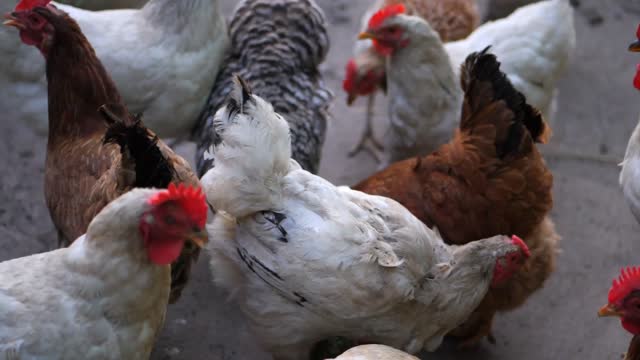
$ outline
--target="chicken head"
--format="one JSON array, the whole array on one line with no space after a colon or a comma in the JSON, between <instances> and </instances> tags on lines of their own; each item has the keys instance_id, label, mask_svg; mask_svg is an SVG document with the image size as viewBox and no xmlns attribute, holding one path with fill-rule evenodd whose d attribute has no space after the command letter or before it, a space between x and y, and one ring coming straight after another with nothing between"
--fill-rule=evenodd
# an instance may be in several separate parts
<instances>
[{"instance_id":1,"label":"chicken head","mask_svg":"<svg viewBox=\"0 0 640 360\"><path fill-rule=\"evenodd\" d=\"M204 195L200 188L187 187L181 184L177 186L171 183L167 190L160 192L149 200L151 207L141 218L140 229L148 255L151 261L159 265L169 264L176 260L181 253L185 240L190 240L201 248L207 241L205 226L207 214L207 207Z\"/></svg>"},{"instance_id":2,"label":"chicken head","mask_svg":"<svg viewBox=\"0 0 640 360\"><path fill-rule=\"evenodd\" d=\"M620 318L623 328L635 335L640 335L640 267L629 267L621 270L619 278L614 280L608 295L608 303L598 311L598 316L615 316Z\"/></svg>"},{"instance_id":3,"label":"chicken head","mask_svg":"<svg viewBox=\"0 0 640 360\"><path fill-rule=\"evenodd\" d=\"M16 6L13 12L5 14L6 21L2 24L15 27L19 30L22 42L26 44L35 46L46 56L54 35L54 27L48 19L46 14L59 12L53 5L49 5L51 0L22 0Z\"/></svg>"}]
</instances>

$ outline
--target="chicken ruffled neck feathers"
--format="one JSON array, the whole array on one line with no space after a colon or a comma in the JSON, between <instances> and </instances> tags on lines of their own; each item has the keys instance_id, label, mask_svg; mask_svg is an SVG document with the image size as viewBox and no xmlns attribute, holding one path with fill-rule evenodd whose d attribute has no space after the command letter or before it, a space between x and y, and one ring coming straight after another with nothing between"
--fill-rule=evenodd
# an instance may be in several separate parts
<instances>
[{"instance_id":1,"label":"chicken ruffled neck feathers","mask_svg":"<svg viewBox=\"0 0 640 360\"><path fill-rule=\"evenodd\" d=\"M66 14L58 15L47 9L40 8L35 10L44 16L55 29L54 39L47 54L46 63L46 73L48 85L50 131L49 140L54 142L59 134L82 136L96 132L104 129L104 123L97 113L97 108L103 104L121 104L121 99L118 91L114 83L97 57L94 50L75 21Z\"/></svg>"}]
</instances>

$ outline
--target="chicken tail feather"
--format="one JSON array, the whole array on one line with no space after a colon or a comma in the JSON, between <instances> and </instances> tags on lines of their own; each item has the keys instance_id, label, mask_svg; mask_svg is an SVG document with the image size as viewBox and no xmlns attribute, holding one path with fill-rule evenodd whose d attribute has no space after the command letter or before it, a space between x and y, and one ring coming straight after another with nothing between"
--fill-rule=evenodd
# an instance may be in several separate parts
<instances>
[{"instance_id":1,"label":"chicken tail feather","mask_svg":"<svg viewBox=\"0 0 640 360\"><path fill-rule=\"evenodd\" d=\"M214 126L223 141L204 155L213 158L213 168L207 172L201 180L207 192L208 200L214 208L225 211L236 217L240 217L253 213L278 208L281 198L283 177L290 171L291 153L291 142L288 124L284 118L275 112L271 104L257 96L253 95L248 85L240 77L236 75L234 88L225 106L218 110L214 118Z\"/></svg>"},{"instance_id":2,"label":"chicken tail feather","mask_svg":"<svg viewBox=\"0 0 640 360\"><path fill-rule=\"evenodd\" d=\"M104 144L112 143L120 146L122 157L123 171L132 171L136 174L134 184L127 184L133 187L147 187L166 188L173 178L175 171L158 146L158 137L144 126L140 115L134 116L117 116L108 105L102 105L99 110L109 125L104 138Z\"/></svg>"},{"instance_id":3,"label":"chicken tail feather","mask_svg":"<svg viewBox=\"0 0 640 360\"><path fill-rule=\"evenodd\" d=\"M490 124L496 127L495 143L498 156L502 157L510 154L519 152L531 145L531 141L545 144L551 136L551 130L544 120L539 111L528 104L523 94L516 90L504 73L500 71L500 64L495 55L489 53L490 46L482 51L470 54L462 66L461 86L465 93L460 130L464 132L469 131L479 126ZM502 102L510 112L505 114L506 112L497 110L497 102Z\"/></svg>"}]
</instances>

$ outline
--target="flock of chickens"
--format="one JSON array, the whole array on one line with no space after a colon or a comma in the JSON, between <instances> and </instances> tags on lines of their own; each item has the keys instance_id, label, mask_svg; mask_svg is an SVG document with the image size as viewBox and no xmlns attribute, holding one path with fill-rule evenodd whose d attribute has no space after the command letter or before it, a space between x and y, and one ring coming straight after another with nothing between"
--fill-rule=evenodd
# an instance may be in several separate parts
<instances>
[{"instance_id":1,"label":"flock of chickens","mask_svg":"<svg viewBox=\"0 0 640 360\"><path fill-rule=\"evenodd\" d=\"M445 336L458 337L462 346L472 346L486 338L493 342L492 325L496 313L520 307L553 273L559 238L551 218L553 177L536 144L550 141L557 83L575 46L573 11L568 0L546 0L522 7L506 18L481 24L476 0L377 0L365 15L352 60L347 60L343 86L349 105L360 95L368 98L367 126L350 155L366 150L379 160L381 170L353 187L336 186L316 175L321 153L334 94L324 83L318 69L330 48L324 12L311 0L242 0L227 27L215 0L152 0L139 10L89 11L44 0L21 0L3 22L20 33L0 32L0 50L13 56L0 58L0 83L15 85L3 90L3 99L19 110L20 120L48 136L45 170L45 199L57 232L60 249L0 263L0 359L148 359L165 318L167 305L179 301L202 249L208 254L213 282L230 293L259 343L277 360L307 360L319 342L340 336L350 345L331 355L341 359L416 359L410 354L438 349ZM623 327L635 335L626 358L640 360L640 268L627 268L613 284L607 304L598 314L621 316ZM635 216L640 214L640 125L631 136L620 179ZM389 98L389 130L378 140L371 126L374 96L380 90ZM196 170L161 139L197 142ZM122 37L100 36L117 28ZM640 52L640 40L629 48ZM640 90L640 74L633 83Z\"/></svg>"}]
</instances>

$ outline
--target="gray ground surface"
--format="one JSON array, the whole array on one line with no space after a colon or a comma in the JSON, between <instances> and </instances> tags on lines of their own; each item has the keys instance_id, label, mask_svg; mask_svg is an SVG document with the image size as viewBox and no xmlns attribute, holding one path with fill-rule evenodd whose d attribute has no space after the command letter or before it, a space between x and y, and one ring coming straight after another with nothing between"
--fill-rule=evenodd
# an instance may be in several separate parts
<instances>
[{"instance_id":1,"label":"gray ground surface","mask_svg":"<svg viewBox=\"0 0 640 360\"><path fill-rule=\"evenodd\" d=\"M627 43L632 40L640 14L637 0L581 0L576 18L578 48L567 75L560 83L559 115L553 125L555 133L551 144L544 148L555 177L553 217L563 238L557 271L545 286L521 308L498 317L495 325L496 345L485 344L473 351L460 352L448 343L435 354L423 355L423 359L583 359L587 360L618 359L625 350L630 338L614 319L597 319L596 310L605 302L609 285L621 265L639 264L640 243L635 235L640 228L629 212L617 184L618 169L613 162L606 163L555 156L559 151L621 159L629 136L638 119L640 95L631 86L635 65L640 59L626 52ZM51 249L56 241L44 202L42 188L45 139L36 137L13 116L10 109L2 109L0 127L0 162L5 170L0 175L0 261ZM165 328L152 359L210 359L214 360L271 359L259 349L247 331L240 314L211 283L205 256L198 265L192 281L179 304L170 307ZM325 78L338 95L333 108L334 117L327 138L320 174L335 183L352 184L373 172L376 166L366 154L350 160L345 156L363 125L364 100L358 101L355 107L346 108L341 87L344 63L349 56L360 17L370 0L316 0L324 9L331 24L332 49L323 68ZM381 132L385 110L383 101L378 101L377 131ZM492 8L493 14L505 13L504 5L516 0L493 0L501 6ZM236 1L223 0L223 9L228 15ZM191 159L193 146L184 146L179 151Z\"/></svg>"}]
</instances>

